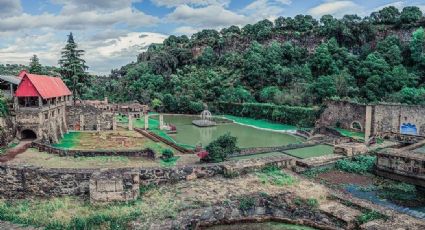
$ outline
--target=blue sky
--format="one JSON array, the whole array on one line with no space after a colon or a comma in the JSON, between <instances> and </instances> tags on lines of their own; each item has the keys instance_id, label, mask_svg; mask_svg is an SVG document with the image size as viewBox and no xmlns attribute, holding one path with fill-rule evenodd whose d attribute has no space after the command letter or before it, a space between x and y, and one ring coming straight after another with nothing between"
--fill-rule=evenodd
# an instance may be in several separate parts
<instances>
[{"instance_id":1,"label":"blue sky","mask_svg":"<svg viewBox=\"0 0 425 230\"><path fill-rule=\"evenodd\" d=\"M117 68L136 59L137 54L143 51L149 44L163 41L168 35L173 34L179 35L184 34L189 35L206 28L220 29L227 26L234 25L242 26L265 18L273 20L279 16L294 16L298 14L310 14L317 18L325 14L331 14L337 17L347 14L357 14L361 16L365 16L388 5L393 5L400 8L410 5L418 5L425 13L425 0L285 0L0 0L0 64L13 63L28 64L30 56L37 54L44 65L57 65L61 49L65 44L67 34L72 31L81 48L86 50L85 58L90 68L89 72L100 74L108 74L112 68Z\"/></svg>"}]
</instances>

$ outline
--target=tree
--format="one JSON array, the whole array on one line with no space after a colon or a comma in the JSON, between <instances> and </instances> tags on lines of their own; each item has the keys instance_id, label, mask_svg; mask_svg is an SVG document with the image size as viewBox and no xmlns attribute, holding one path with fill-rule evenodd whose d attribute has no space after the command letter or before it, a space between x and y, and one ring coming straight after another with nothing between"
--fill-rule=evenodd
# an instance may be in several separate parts
<instances>
[{"instance_id":1,"label":"tree","mask_svg":"<svg viewBox=\"0 0 425 230\"><path fill-rule=\"evenodd\" d=\"M406 23L405 24L417 22L422 16L422 12L419 7L413 6L409 6L404 8L403 7L400 18L402 23Z\"/></svg>"},{"instance_id":2,"label":"tree","mask_svg":"<svg viewBox=\"0 0 425 230\"><path fill-rule=\"evenodd\" d=\"M373 18L375 22L379 23L388 24L394 24L398 22L399 22L400 17L400 13L398 9L397 8L393 6L388 6L390 7L386 7L377 12L372 13L372 18Z\"/></svg>"},{"instance_id":3,"label":"tree","mask_svg":"<svg viewBox=\"0 0 425 230\"><path fill-rule=\"evenodd\" d=\"M76 98L80 98L83 93L84 88L86 87L89 82L88 76L86 72L85 72L88 68L85 61L82 57L85 51L78 49L78 45L74 40L72 32L68 36L67 44L62 50L61 54L61 58L59 61L60 68L60 72L65 83L71 90L73 92L74 102L75 103Z\"/></svg>"},{"instance_id":4,"label":"tree","mask_svg":"<svg viewBox=\"0 0 425 230\"><path fill-rule=\"evenodd\" d=\"M39 58L35 54L30 58L29 71L30 73L35 74L44 74L43 71L42 66L39 61Z\"/></svg>"},{"instance_id":5,"label":"tree","mask_svg":"<svg viewBox=\"0 0 425 230\"><path fill-rule=\"evenodd\" d=\"M239 148L235 145L237 145L237 138L230 135L230 133L221 136L212 142L206 147L206 151L208 152L208 155L204 158L201 160L208 162L221 162L227 159L229 155L235 153L239 151Z\"/></svg>"}]
</instances>

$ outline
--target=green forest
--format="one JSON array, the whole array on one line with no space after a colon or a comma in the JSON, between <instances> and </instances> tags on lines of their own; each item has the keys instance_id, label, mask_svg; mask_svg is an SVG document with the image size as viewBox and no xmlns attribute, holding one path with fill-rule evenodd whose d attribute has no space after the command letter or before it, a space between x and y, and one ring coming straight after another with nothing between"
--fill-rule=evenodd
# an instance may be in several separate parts
<instances>
[{"instance_id":1,"label":"green forest","mask_svg":"<svg viewBox=\"0 0 425 230\"><path fill-rule=\"evenodd\" d=\"M341 99L362 102L392 102L412 104L425 103L425 19L419 7L406 7L401 10L390 6L363 18L356 15L346 15L339 19L324 14L319 20L307 15L300 15L293 17L279 17L274 21L264 20L241 27L233 26L219 30L204 30L190 36L170 36L161 44L153 44L144 52L139 54L136 61L111 71L109 76L87 76L74 92L78 92L83 99L100 99L107 97L114 102L135 101L149 104L155 109L180 113L195 113L201 111L205 104L221 102L226 103L266 103L278 106L297 106L308 107L321 104L325 99Z\"/></svg>"}]
</instances>

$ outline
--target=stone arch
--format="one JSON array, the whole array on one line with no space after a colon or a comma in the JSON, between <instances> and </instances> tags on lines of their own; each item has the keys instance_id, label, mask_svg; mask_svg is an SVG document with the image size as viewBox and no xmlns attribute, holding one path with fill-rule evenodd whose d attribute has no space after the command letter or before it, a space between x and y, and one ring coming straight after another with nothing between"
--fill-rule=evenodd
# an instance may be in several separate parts
<instances>
[{"instance_id":1,"label":"stone arch","mask_svg":"<svg viewBox=\"0 0 425 230\"><path fill-rule=\"evenodd\" d=\"M37 139L37 135L36 132L32 131L34 130L28 129L23 129L21 132L21 139Z\"/></svg>"},{"instance_id":2,"label":"stone arch","mask_svg":"<svg viewBox=\"0 0 425 230\"><path fill-rule=\"evenodd\" d=\"M350 126L350 128L354 130L361 131L363 130L363 128L360 122L356 121L353 121Z\"/></svg>"}]
</instances>

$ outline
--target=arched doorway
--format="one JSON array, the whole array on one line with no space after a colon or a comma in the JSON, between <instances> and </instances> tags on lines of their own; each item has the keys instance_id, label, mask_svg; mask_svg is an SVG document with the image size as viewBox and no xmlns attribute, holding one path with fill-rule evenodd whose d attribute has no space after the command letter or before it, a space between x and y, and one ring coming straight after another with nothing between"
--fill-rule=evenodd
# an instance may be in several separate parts
<instances>
[{"instance_id":1,"label":"arched doorway","mask_svg":"<svg viewBox=\"0 0 425 230\"><path fill-rule=\"evenodd\" d=\"M363 129L361 124L359 123L361 122L355 121L351 123L351 129L358 131L362 131Z\"/></svg>"},{"instance_id":2,"label":"arched doorway","mask_svg":"<svg viewBox=\"0 0 425 230\"><path fill-rule=\"evenodd\" d=\"M37 137L36 133L34 131L27 129L26 129L22 131L21 134L21 139L22 139L26 140L24 139L31 140L36 139Z\"/></svg>"}]
</instances>

